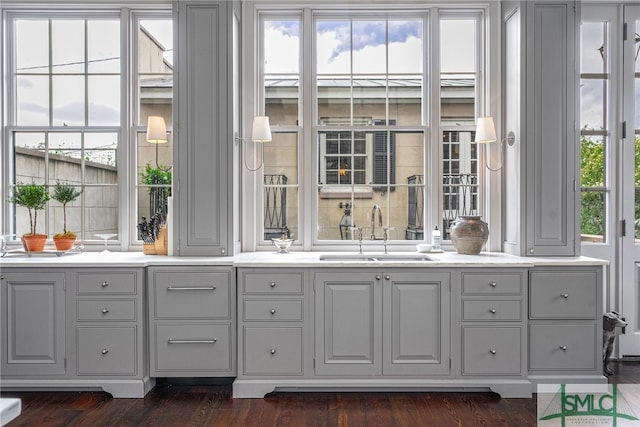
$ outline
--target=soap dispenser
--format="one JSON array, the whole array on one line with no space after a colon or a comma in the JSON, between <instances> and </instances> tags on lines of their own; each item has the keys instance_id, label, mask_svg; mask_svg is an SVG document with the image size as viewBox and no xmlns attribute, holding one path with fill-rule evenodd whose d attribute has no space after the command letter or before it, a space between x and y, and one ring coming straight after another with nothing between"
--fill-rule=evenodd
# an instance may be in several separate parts
<instances>
[{"instance_id":1,"label":"soap dispenser","mask_svg":"<svg viewBox=\"0 0 640 427\"><path fill-rule=\"evenodd\" d=\"M436 225L434 229L432 232L432 250L440 250L441 237L441 233L437 226Z\"/></svg>"}]
</instances>

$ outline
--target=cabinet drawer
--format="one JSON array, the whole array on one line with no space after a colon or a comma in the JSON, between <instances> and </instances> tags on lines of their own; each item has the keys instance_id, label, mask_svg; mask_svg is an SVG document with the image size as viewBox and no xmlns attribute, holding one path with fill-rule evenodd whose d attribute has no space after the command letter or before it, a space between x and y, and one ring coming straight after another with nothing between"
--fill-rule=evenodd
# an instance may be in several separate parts
<instances>
[{"instance_id":1,"label":"cabinet drawer","mask_svg":"<svg viewBox=\"0 0 640 427\"><path fill-rule=\"evenodd\" d=\"M102 320L109 321L113 320L136 321L136 311L135 300L115 300L102 299L98 300L81 300L77 301L77 321L89 321Z\"/></svg>"},{"instance_id":2,"label":"cabinet drawer","mask_svg":"<svg viewBox=\"0 0 640 427\"><path fill-rule=\"evenodd\" d=\"M302 375L303 370L302 363L302 328L278 328L244 327L244 373L248 375Z\"/></svg>"},{"instance_id":3,"label":"cabinet drawer","mask_svg":"<svg viewBox=\"0 0 640 427\"><path fill-rule=\"evenodd\" d=\"M497 374L516 375L521 373L521 327L463 327L463 361L462 374L467 375L493 375Z\"/></svg>"},{"instance_id":4,"label":"cabinet drawer","mask_svg":"<svg viewBox=\"0 0 640 427\"><path fill-rule=\"evenodd\" d=\"M244 320L258 320L262 321L267 320L278 321L287 320L302 321L302 301L298 300L244 300Z\"/></svg>"},{"instance_id":5,"label":"cabinet drawer","mask_svg":"<svg viewBox=\"0 0 640 427\"><path fill-rule=\"evenodd\" d=\"M155 343L156 347L155 362L156 371L171 371L178 372L182 371L221 372L231 372L232 367L231 360L231 324L190 324L172 325L164 324L155 326Z\"/></svg>"},{"instance_id":6,"label":"cabinet drawer","mask_svg":"<svg viewBox=\"0 0 640 427\"><path fill-rule=\"evenodd\" d=\"M88 294L136 294L137 278L135 272L127 271L129 272L97 272L94 271L90 272L78 272L76 276L77 284L77 295Z\"/></svg>"},{"instance_id":7,"label":"cabinet drawer","mask_svg":"<svg viewBox=\"0 0 640 427\"><path fill-rule=\"evenodd\" d=\"M530 370L591 370L596 368L596 353L602 355L601 351L596 352L596 325L592 324L548 324L543 325L530 325L529 334L530 339L529 358Z\"/></svg>"},{"instance_id":8,"label":"cabinet drawer","mask_svg":"<svg viewBox=\"0 0 640 427\"><path fill-rule=\"evenodd\" d=\"M243 294L288 294L303 295L303 273L284 273L276 274L270 273L264 274L248 273L243 275Z\"/></svg>"},{"instance_id":9,"label":"cabinet drawer","mask_svg":"<svg viewBox=\"0 0 640 427\"><path fill-rule=\"evenodd\" d=\"M596 273L592 271L588 272L531 272L529 285L530 293L530 318L587 318L592 319L596 318L597 282Z\"/></svg>"},{"instance_id":10,"label":"cabinet drawer","mask_svg":"<svg viewBox=\"0 0 640 427\"><path fill-rule=\"evenodd\" d=\"M505 273L501 274L489 273L480 273L475 272L471 273L462 273L462 295L522 295L522 275L515 273Z\"/></svg>"},{"instance_id":11,"label":"cabinet drawer","mask_svg":"<svg viewBox=\"0 0 640 427\"><path fill-rule=\"evenodd\" d=\"M521 300L463 300L462 317L463 320L492 321L518 321L522 319L521 308Z\"/></svg>"},{"instance_id":12,"label":"cabinet drawer","mask_svg":"<svg viewBox=\"0 0 640 427\"><path fill-rule=\"evenodd\" d=\"M137 353L136 342L136 327L77 327L77 375L136 375L136 357Z\"/></svg>"},{"instance_id":13,"label":"cabinet drawer","mask_svg":"<svg viewBox=\"0 0 640 427\"><path fill-rule=\"evenodd\" d=\"M181 272L179 273L159 273L154 276L153 286L154 308L154 315L156 319L228 319L230 315L231 296L229 286L230 281L228 272Z\"/></svg>"}]
</instances>

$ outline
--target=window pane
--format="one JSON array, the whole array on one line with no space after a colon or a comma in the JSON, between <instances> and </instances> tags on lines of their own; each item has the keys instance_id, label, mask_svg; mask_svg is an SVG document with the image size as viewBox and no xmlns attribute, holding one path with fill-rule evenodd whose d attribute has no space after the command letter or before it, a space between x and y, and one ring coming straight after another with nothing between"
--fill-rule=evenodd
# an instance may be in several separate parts
<instances>
[{"instance_id":1,"label":"window pane","mask_svg":"<svg viewBox=\"0 0 640 427\"><path fill-rule=\"evenodd\" d=\"M85 133L84 152L83 156L86 162L96 164L97 168L101 165L107 166L114 170L117 164L117 159L118 137L116 133ZM87 183L112 183L112 179L92 181L87 175ZM109 168L104 170L110 170Z\"/></svg>"},{"instance_id":2,"label":"window pane","mask_svg":"<svg viewBox=\"0 0 640 427\"><path fill-rule=\"evenodd\" d=\"M388 50L388 69L389 73L422 73L423 56L422 29L422 22L418 20L397 20L399 21L390 20L388 23L389 43Z\"/></svg>"},{"instance_id":3,"label":"window pane","mask_svg":"<svg viewBox=\"0 0 640 427\"><path fill-rule=\"evenodd\" d=\"M119 21L113 20L89 20L87 24L88 65L88 73L120 73L120 25Z\"/></svg>"},{"instance_id":4,"label":"window pane","mask_svg":"<svg viewBox=\"0 0 640 427\"><path fill-rule=\"evenodd\" d=\"M399 125L422 125L422 80L420 75L414 75L401 78L394 78L389 81L388 117Z\"/></svg>"},{"instance_id":5,"label":"window pane","mask_svg":"<svg viewBox=\"0 0 640 427\"><path fill-rule=\"evenodd\" d=\"M85 187L83 194L85 202L84 223L85 233L82 239L93 240L97 240L96 233L118 233L118 217L119 205L118 207L117 187L107 187L97 186L95 187Z\"/></svg>"},{"instance_id":6,"label":"window pane","mask_svg":"<svg viewBox=\"0 0 640 427\"><path fill-rule=\"evenodd\" d=\"M319 124L321 125L330 123L335 124L343 124L347 125L351 124L351 94L350 81L347 79L338 79L330 77L326 78L318 78L317 86Z\"/></svg>"},{"instance_id":7,"label":"window pane","mask_svg":"<svg viewBox=\"0 0 640 427\"><path fill-rule=\"evenodd\" d=\"M265 113L269 116L271 125L297 125L299 121L298 103L299 99L300 22L296 20L266 20L264 24L264 59Z\"/></svg>"},{"instance_id":8,"label":"window pane","mask_svg":"<svg viewBox=\"0 0 640 427\"><path fill-rule=\"evenodd\" d=\"M84 73L85 70L84 21L78 20L52 20L52 73L56 74L69 73Z\"/></svg>"},{"instance_id":9,"label":"window pane","mask_svg":"<svg viewBox=\"0 0 640 427\"><path fill-rule=\"evenodd\" d=\"M286 177L287 184L293 185L298 183L298 147L297 132L286 133L274 132L272 135L273 140L262 145L264 152L264 172L265 176L270 175L276 176L277 175ZM248 149L252 144L247 144Z\"/></svg>"},{"instance_id":10,"label":"window pane","mask_svg":"<svg viewBox=\"0 0 640 427\"><path fill-rule=\"evenodd\" d=\"M607 85L607 80L601 79L581 79L581 129L600 130L606 129L605 100Z\"/></svg>"},{"instance_id":11,"label":"window pane","mask_svg":"<svg viewBox=\"0 0 640 427\"><path fill-rule=\"evenodd\" d=\"M475 20L456 20L449 19L440 21L441 49L441 73L463 73L474 72L476 68L476 38L477 26Z\"/></svg>"},{"instance_id":12,"label":"window pane","mask_svg":"<svg viewBox=\"0 0 640 427\"><path fill-rule=\"evenodd\" d=\"M14 147L15 183L29 183L33 181L37 181L44 182L44 161L45 139L45 134L40 132L30 133L18 133L14 134Z\"/></svg>"},{"instance_id":13,"label":"window pane","mask_svg":"<svg viewBox=\"0 0 640 427\"><path fill-rule=\"evenodd\" d=\"M53 126L80 126L85 125L85 78L78 76L53 76L53 88L52 92L53 98Z\"/></svg>"},{"instance_id":14,"label":"window pane","mask_svg":"<svg viewBox=\"0 0 640 427\"><path fill-rule=\"evenodd\" d=\"M21 74L28 73L49 73L49 24L47 20L18 20L15 25L16 31L16 51L15 55L16 59L16 72Z\"/></svg>"},{"instance_id":15,"label":"window pane","mask_svg":"<svg viewBox=\"0 0 640 427\"><path fill-rule=\"evenodd\" d=\"M386 73L387 69L387 44L386 21L353 21L352 25L353 55L353 73Z\"/></svg>"},{"instance_id":16,"label":"window pane","mask_svg":"<svg viewBox=\"0 0 640 427\"><path fill-rule=\"evenodd\" d=\"M170 126L172 114L173 76L173 53L172 22L168 19L159 19L157 20L141 20L140 24L138 45L139 49L138 67L139 73L139 112L138 116L140 125L146 126L148 116L160 116L165 118L165 122Z\"/></svg>"},{"instance_id":17,"label":"window pane","mask_svg":"<svg viewBox=\"0 0 640 427\"><path fill-rule=\"evenodd\" d=\"M318 21L316 35L316 62L318 75L327 74L337 74L335 73L347 74L351 73L351 34L350 23L347 21Z\"/></svg>"},{"instance_id":18,"label":"window pane","mask_svg":"<svg viewBox=\"0 0 640 427\"><path fill-rule=\"evenodd\" d=\"M16 115L17 117L16 124L19 125L49 126L49 81L48 77L42 76L18 76L16 79L16 98L17 110Z\"/></svg>"},{"instance_id":19,"label":"window pane","mask_svg":"<svg viewBox=\"0 0 640 427\"><path fill-rule=\"evenodd\" d=\"M95 126L117 126L120 122L120 76L88 76L88 124Z\"/></svg>"},{"instance_id":20,"label":"window pane","mask_svg":"<svg viewBox=\"0 0 640 427\"><path fill-rule=\"evenodd\" d=\"M264 212L263 216L264 220L264 240L269 240L273 238L278 238L283 236L292 238L299 239L298 220L298 189L294 187L284 187L287 183L286 176L275 174L264 174L263 206Z\"/></svg>"},{"instance_id":21,"label":"window pane","mask_svg":"<svg viewBox=\"0 0 640 427\"><path fill-rule=\"evenodd\" d=\"M385 78L377 78L373 76L362 76L353 80L353 89L352 93L353 99L353 107L354 123L362 123L370 122L372 117L386 118L386 98L387 94L386 87L387 83Z\"/></svg>"},{"instance_id":22,"label":"window pane","mask_svg":"<svg viewBox=\"0 0 640 427\"><path fill-rule=\"evenodd\" d=\"M605 238L606 225L606 185L605 180L606 150L605 137L597 136L581 136L581 200L582 204L581 209L581 227L582 241L595 242L604 242Z\"/></svg>"},{"instance_id":23,"label":"window pane","mask_svg":"<svg viewBox=\"0 0 640 427\"><path fill-rule=\"evenodd\" d=\"M582 23L581 28L581 73L602 73L607 72L605 57L608 52L605 39L607 24L600 22L594 23Z\"/></svg>"},{"instance_id":24,"label":"window pane","mask_svg":"<svg viewBox=\"0 0 640 427\"><path fill-rule=\"evenodd\" d=\"M49 182L52 184L59 180L65 182L71 181L81 183L82 181L82 165L81 167L82 152L81 133L49 133Z\"/></svg>"}]
</instances>

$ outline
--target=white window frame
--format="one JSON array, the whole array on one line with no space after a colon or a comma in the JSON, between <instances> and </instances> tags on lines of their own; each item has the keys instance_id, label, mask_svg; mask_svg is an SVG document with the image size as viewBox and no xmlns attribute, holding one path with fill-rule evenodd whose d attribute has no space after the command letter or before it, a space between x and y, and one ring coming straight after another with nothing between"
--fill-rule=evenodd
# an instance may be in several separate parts
<instances>
[{"instance_id":1,"label":"white window frame","mask_svg":"<svg viewBox=\"0 0 640 427\"><path fill-rule=\"evenodd\" d=\"M134 189L137 182L136 157L137 145L136 134L142 130L143 126L135 126L130 111L137 111L137 96L134 96L137 84L137 58L132 54L138 50L132 47L132 40L137 40L137 34L131 34L137 30L138 19L151 19L161 17L172 18L171 4L158 3L151 5L133 4L122 7L107 4L56 6L13 4L3 5L0 9L1 16L0 31L6 35L5 44L0 46L4 67L2 71L6 78L0 81L0 87L5 95L0 107L0 124L4 141L8 141L12 134L17 131L50 131L54 132L79 130L84 132L113 131L118 133L119 144L117 150L118 180L118 237L110 241L110 247L114 250L140 250L142 244L137 238L137 203ZM120 126L85 126L61 128L53 126L15 126L15 110L11 105L16 96L13 83L13 50L14 42L13 21L24 18L43 19L94 19L115 18L120 21ZM4 202L9 195L9 187L14 169L10 144L6 143L0 147L1 160L0 165L0 196ZM13 228L13 217L11 204L3 202L0 212L0 224L4 234ZM82 240L85 251L101 250L104 244L98 238ZM19 239L7 242L10 248L19 247ZM43 220L48 215L44 211Z\"/></svg>"},{"instance_id":2,"label":"white window frame","mask_svg":"<svg viewBox=\"0 0 640 427\"><path fill-rule=\"evenodd\" d=\"M299 234L294 249L312 250L351 249L357 247L347 242L318 241L314 227L317 223L317 175L318 155L313 142L321 128L312 121L317 115L315 101L315 69L312 39L314 35L314 15L335 15L338 11L343 19L351 11L373 10L370 16L379 17L382 12L420 10L428 14L423 29L424 38L424 69L428 79L423 82L423 125L411 129L424 132L425 138L425 230L441 221L442 202L441 185L434 186L441 178L441 130L438 104L440 95L439 50L439 17L477 18L479 25L476 100L476 116L494 114L499 129L500 84L500 8L494 4L459 4L439 7L435 5L395 4L391 7L378 4L372 5L357 1L347 6L318 3L313 5L272 2L246 2L243 17L246 30L243 47L244 74L243 127L247 135L253 115L262 113L262 52L259 46L262 33L262 17L273 19L297 17L302 25L300 41L301 80L299 99L299 126L293 127L301 137L298 142L299 222ZM262 240L262 192L261 179L243 169L243 231L242 242L243 250L272 250L272 246ZM485 178L484 168L478 166L483 197L479 203L496 237L489 240L490 250L501 249L500 223L501 219L500 173ZM414 241L393 241L391 247L398 249L414 248ZM497 93L490 97L486 96L490 89ZM312 64L309 71L302 64Z\"/></svg>"}]
</instances>

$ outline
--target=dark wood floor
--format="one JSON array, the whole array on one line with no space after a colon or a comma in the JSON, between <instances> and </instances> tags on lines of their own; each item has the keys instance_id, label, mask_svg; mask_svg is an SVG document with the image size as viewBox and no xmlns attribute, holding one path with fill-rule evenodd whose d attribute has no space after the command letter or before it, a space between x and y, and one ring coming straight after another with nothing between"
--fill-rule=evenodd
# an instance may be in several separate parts
<instances>
[{"instance_id":1,"label":"dark wood floor","mask_svg":"<svg viewBox=\"0 0 640 427\"><path fill-rule=\"evenodd\" d=\"M263 399L230 399L230 385L181 385L170 382L159 383L144 399L114 399L102 392L3 392L2 397L18 397L22 399L22 414L8 426L243 426L427 426L431 427L466 426L474 427L481 426L536 426L536 399L503 399L491 393L275 393ZM616 374L609 379L611 383L640 383L640 362L611 363Z\"/></svg>"}]
</instances>

